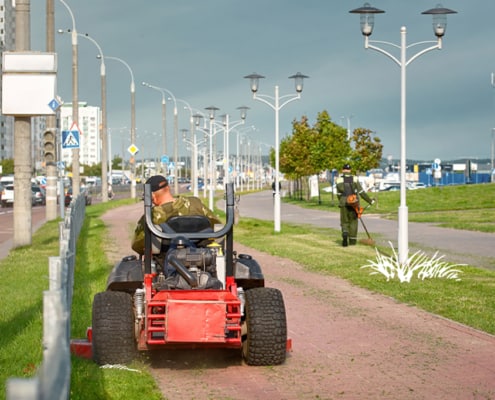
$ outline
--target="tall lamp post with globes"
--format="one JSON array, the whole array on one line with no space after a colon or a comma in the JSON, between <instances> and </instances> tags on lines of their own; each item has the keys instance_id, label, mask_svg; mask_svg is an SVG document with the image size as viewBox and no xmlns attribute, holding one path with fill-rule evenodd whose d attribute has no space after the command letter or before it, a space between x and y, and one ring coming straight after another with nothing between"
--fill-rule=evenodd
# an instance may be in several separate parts
<instances>
[{"instance_id":1,"label":"tall lamp post with globes","mask_svg":"<svg viewBox=\"0 0 495 400\"><path fill-rule=\"evenodd\" d=\"M430 51L442 48L442 39L445 33L447 22L447 14L452 14L457 12L438 5L436 8L422 12L422 14L432 15L433 19L433 28L437 41L423 41L407 45L406 36L406 26L401 27L401 41L400 45L384 41L372 41L369 39L372 33L374 25L374 15L384 13L384 11L373 7L368 3L365 3L364 6L350 11L349 13L360 14L360 18L361 30L365 40L365 48L374 50L385 55L395 62L400 67L401 73L401 134L400 157L400 204L398 212L398 252L399 262L404 265L407 261L408 255L408 210L406 202L406 68L413 61L422 55ZM391 46L400 50L400 58L396 57L386 50L371 43ZM408 48L420 45L431 45L419 51L408 59L406 53Z\"/></svg>"},{"instance_id":2,"label":"tall lamp post with globes","mask_svg":"<svg viewBox=\"0 0 495 400\"><path fill-rule=\"evenodd\" d=\"M181 129L183 141L190 145L192 149L192 155L191 178L191 184L193 192L193 196L198 197L199 192L198 185L198 160L199 156L198 147L205 142L202 140L198 142L196 136L195 132L192 133L192 137L191 139L187 137L188 129Z\"/></svg>"},{"instance_id":3,"label":"tall lamp post with globes","mask_svg":"<svg viewBox=\"0 0 495 400\"><path fill-rule=\"evenodd\" d=\"M230 182L229 175L229 145L229 135L231 130L245 123L245 120L247 116L247 110L250 108L246 106L241 106L236 108L240 111L240 120L235 122L231 123L229 114L222 115L222 121L224 132L224 161L223 165L224 171L224 184L228 183Z\"/></svg>"},{"instance_id":4,"label":"tall lamp post with globes","mask_svg":"<svg viewBox=\"0 0 495 400\"><path fill-rule=\"evenodd\" d=\"M275 87L275 97L259 94L258 95L259 80L265 77L256 73L245 76L244 78L250 80L250 87L253 94L253 99L258 100L266 104L275 111L275 176L274 211L274 232L280 232L281 228L281 207L279 181L279 110L292 101L300 99L303 88L303 80L308 77L299 72L294 75L290 76L289 79L294 79L295 83L296 94L290 94L283 96L279 96L279 88L277 84Z\"/></svg>"},{"instance_id":5,"label":"tall lamp post with globes","mask_svg":"<svg viewBox=\"0 0 495 400\"><path fill-rule=\"evenodd\" d=\"M216 170L216 163L214 162L213 151L213 139L216 133L214 129L215 125L215 113L220 109L214 106L210 106L205 108L208 112L209 126L208 130L200 128L199 126L203 117L201 114L196 114L193 116L196 128L198 130L204 133L208 136L209 140L209 157L208 166L209 172L205 174L205 178L209 177L209 208L213 210L214 186L215 188L216 180L215 172ZM208 182L207 179L205 179L205 186Z\"/></svg>"}]
</instances>

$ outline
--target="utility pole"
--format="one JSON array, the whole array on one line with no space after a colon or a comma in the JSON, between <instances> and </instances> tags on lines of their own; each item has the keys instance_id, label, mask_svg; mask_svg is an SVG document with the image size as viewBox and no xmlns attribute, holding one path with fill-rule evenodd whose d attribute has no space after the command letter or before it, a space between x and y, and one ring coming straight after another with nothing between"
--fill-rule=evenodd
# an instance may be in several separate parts
<instances>
[{"instance_id":1,"label":"utility pole","mask_svg":"<svg viewBox=\"0 0 495 400\"><path fill-rule=\"evenodd\" d=\"M53 160L49 160L45 155L46 185L46 202L45 215L47 221L53 220L57 218L57 170L56 161L60 159L60 154ZM55 53L54 20L54 0L46 0L46 51L49 53ZM60 139L58 133L56 115L50 115L46 117L46 130L52 132L54 139L54 155L57 155L57 139ZM45 146L47 145L45 141Z\"/></svg>"},{"instance_id":2,"label":"utility pole","mask_svg":"<svg viewBox=\"0 0 495 400\"><path fill-rule=\"evenodd\" d=\"M28 116L15 116L14 123L14 190L15 194L14 211L14 236L13 243L14 247L18 247L32 244L31 187L32 159L31 158L31 118ZM16 4L15 19L15 47L17 52L30 51L30 0L17 0Z\"/></svg>"}]
</instances>

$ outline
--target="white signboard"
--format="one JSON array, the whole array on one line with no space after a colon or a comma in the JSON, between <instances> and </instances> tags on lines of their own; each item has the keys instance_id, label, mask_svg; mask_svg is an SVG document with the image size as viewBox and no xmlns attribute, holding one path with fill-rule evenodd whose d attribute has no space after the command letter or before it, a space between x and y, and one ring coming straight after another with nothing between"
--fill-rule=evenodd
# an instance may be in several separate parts
<instances>
[{"instance_id":1,"label":"white signboard","mask_svg":"<svg viewBox=\"0 0 495 400\"><path fill-rule=\"evenodd\" d=\"M318 188L318 179L316 175L314 175L309 178L310 193L310 197L317 197L319 193Z\"/></svg>"},{"instance_id":2,"label":"white signboard","mask_svg":"<svg viewBox=\"0 0 495 400\"><path fill-rule=\"evenodd\" d=\"M21 116L54 115L56 111L49 105L56 96L56 82L57 62L55 53L25 52L4 52L2 56L2 114L6 115Z\"/></svg>"}]
</instances>

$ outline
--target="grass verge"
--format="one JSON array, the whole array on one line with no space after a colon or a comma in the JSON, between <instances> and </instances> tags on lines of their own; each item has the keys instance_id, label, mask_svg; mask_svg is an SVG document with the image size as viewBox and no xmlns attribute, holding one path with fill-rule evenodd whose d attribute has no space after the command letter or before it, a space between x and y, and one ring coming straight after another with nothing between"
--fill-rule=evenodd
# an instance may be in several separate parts
<instances>
[{"instance_id":1,"label":"grass verge","mask_svg":"<svg viewBox=\"0 0 495 400\"><path fill-rule=\"evenodd\" d=\"M42 306L43 291L48 290L48 257L58 255L59 250L58 221L52 221L43 225L33 236L32 245L12 250L7 258L0 262L0 295L2 299L2 312L0 316L0 326L2 330L0 337L0 399L6 399L5 384L9 377L27 378L35 376L42 361L42 337L43 333L42 318ZM76 338L85 337L86 328L91 325L91 307L94 294L99 291L104 290L108 274L111 268L104 251L105 238L109 235L100 217L108 209L126 204L135 200L119 200L87 207L85 221L78 241L72 314L71 337ZM133 370L103 369L91 361L72 356L71 399L77 400L96 399L107 399L111 400L144 398L153 400L164 399L144 363L136 362L129 366Z\"/></svg>"}]
</instances>

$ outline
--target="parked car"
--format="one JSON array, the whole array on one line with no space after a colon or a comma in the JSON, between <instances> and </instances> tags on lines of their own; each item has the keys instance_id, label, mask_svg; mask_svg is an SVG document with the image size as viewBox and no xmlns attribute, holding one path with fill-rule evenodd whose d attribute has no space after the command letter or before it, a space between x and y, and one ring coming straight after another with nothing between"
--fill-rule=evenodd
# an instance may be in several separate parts
<instances>
[{"instance_id":1,"label":"parked car","mask_svg":"<svg viewBox=\"0 0 495 400\"><path fill-rule=\"evenodd\" d=\"M382 191L400 191L400 185L392 185L387 187Z\"/></svg>"},{"instance_id":2,"label":"parked car","mask_svg":"<svg viewBox=\"0 0 495 400\"><path fill-rule=\"evenodd\" d=\"M13 183L11 184L6 184L3 188L1 196L1 203L2 207L9 207L13 206L14 200L14 185Z\"/></svg>"},{"instance_id":3,"label":"parked car","mask_svg":"<svg viewBox=\"0 0 495 400\"><path fill-rule=\"evenodd\" d=\"M412 182L412 183L408 185L408 189L413 190L417 189L421 189L426 188L426 185L424 183L420 182Z\"/></svg>"},{"instance_id":4,"label":"parked car","mask_svg":"<svg viewBox=\"0 0 495 400\"><path fill-rule=\"evenodd\" d=\"M32 185L31 190L32 188L32 204L33 206L40 205L46 205L46 194L45 189L37 185Z\"/></svg>"},{"instance_id":5,"label":"parked car","mask_svg":"<svg viewBox=\"0 0 495 400\"><path fill-rule=\"evenodd\" d=\"M85 196L85 204L87 205L91 205L92 203L92 197L91 193L89 189L83 186L80 190L80 194ZM68 187L65 197L64 203L66 207L70 205L71 201L72 201L73 195L72 187Z\"/></svg>"}]
</instances>

